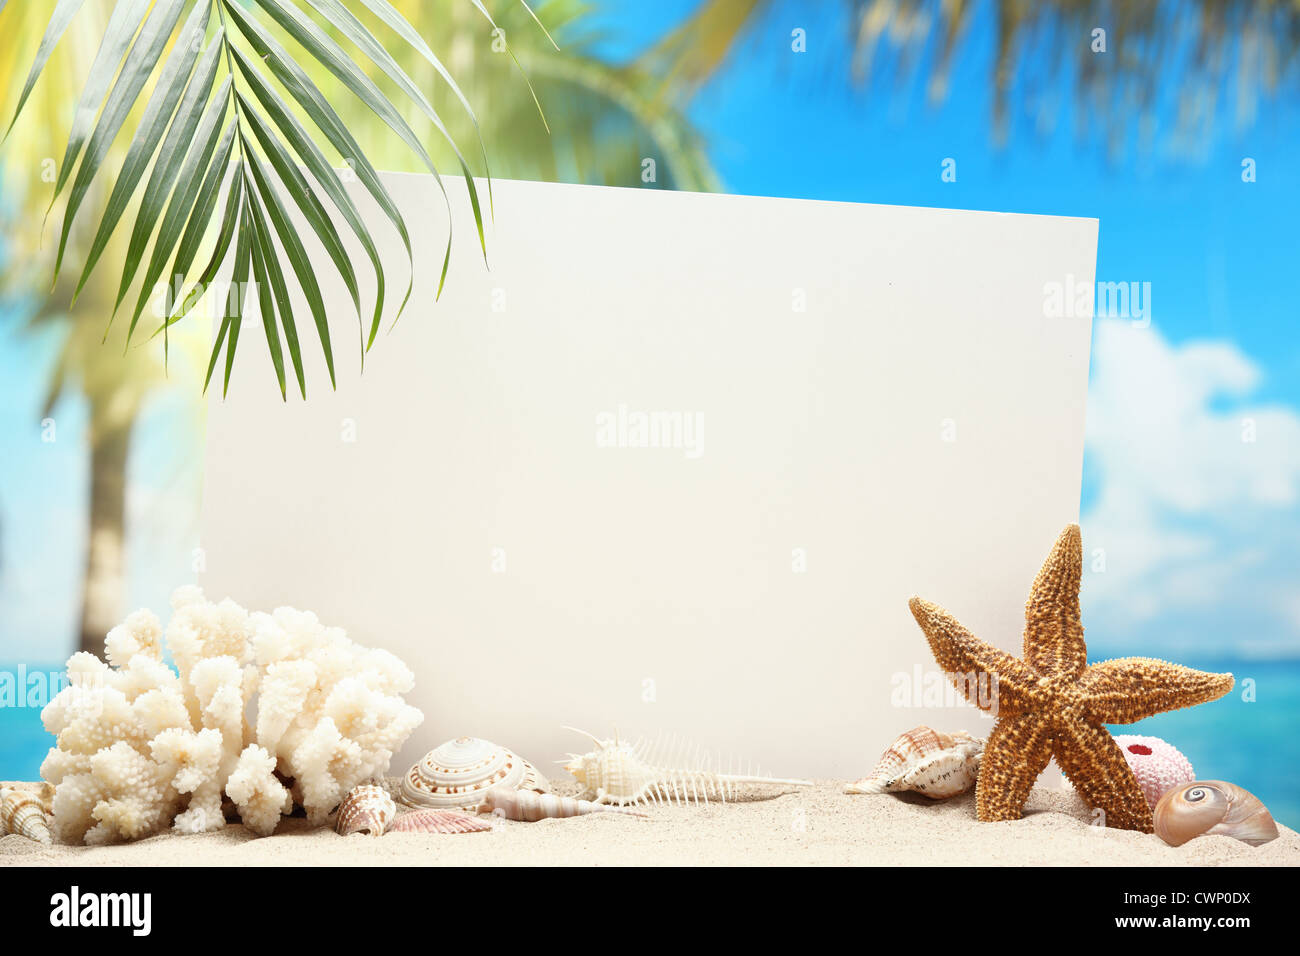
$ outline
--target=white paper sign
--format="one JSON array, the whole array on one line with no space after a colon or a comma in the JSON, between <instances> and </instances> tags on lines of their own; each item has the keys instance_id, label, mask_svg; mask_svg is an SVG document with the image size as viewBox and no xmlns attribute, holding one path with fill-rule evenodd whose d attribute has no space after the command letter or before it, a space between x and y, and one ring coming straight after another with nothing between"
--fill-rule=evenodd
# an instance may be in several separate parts
<instances>
[{"instance_id":1,"label":"white paper sign","mask_svg":"<svg viewBox=\"0 0 1300 956\"><path fill-rule=\"evenodd\" d=\"M1078 517L1091 311L1060 299L1094 282L1096 220L497 181L485 270L462 187L449 182L459 228L446 292L434 303L446 222L438 187L425 175L384 177L410 226L417 264L412 304L358 370L356 313L329 260L317 249L339 367L338 392L331 392L304 302L297 320L308 361L308 401L280 402L258 321L245 321L229 399L211 402L202 540L207 559L200 585L251 608L308 607L364 644L391 649L413 668L426 722L394 763L396 773L438 742L466 733L506 744L544 767L585 743L560 725L629 737L675 734L781 775L863 776L896 733L920 723L987 734L987 717L945 706L936 666L906 604L913 592L946 606L979 636L1019 653L1024 597L1060 528ZM356 194L393 273L389 296L405 290L404 257L396 234L360 191ZM354 256L368 303L366 258Z\"/></svg>"}]
</instances>

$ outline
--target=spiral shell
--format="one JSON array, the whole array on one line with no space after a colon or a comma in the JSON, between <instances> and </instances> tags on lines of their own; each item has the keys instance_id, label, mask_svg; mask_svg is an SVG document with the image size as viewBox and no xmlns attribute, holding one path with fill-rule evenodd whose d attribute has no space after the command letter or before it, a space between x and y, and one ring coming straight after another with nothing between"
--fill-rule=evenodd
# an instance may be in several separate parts
<instances>
[{"instance_id":1,"label":"spiral shell","mask_svg":"<svg viewBox=\"0 0 1300 956\"><path fill-rule=\"evenodd\" d=\"M506 788L493 788L484 795L481 811L515 821L534 822L548 818L565 818L604 812L645 818L646 814L629 809L598 804L594 802L549 794L541 794L528 791L517 791Z\"/></svg>"},{"instance_id":2,"label":"spiral shell","mask_svg":"<svg viewBox=\"0 0 1300 956\"><path fill-rule=\"evenodd\" d=\"M370 784L363 784L351 790L339 808L336 823L336 831L342 835L363 832L375 837L382 836L396 815L396 803L383 787Z\"/></svg>"},{"instance_id":3,"label":"spiral shell","mask_svg":"<svg viewBox=\"0 0 1300 956\"><path fill-rule=\"evenodd\" d=\"M1179 846L1201 835L1224 835L1257 846L1277 838L1279 834L1276 824L1264 805L1251 793L1230 783L1216 780L1189 782L1170 790L1161 797L1154 810L1155 831L1168 845Z\"/></svg>"},{"instance_id":4,"label":"spiral shell","mask_svg":"<svg viewBox=\"0 0 1300 956\"><path fill-rule=\"evenodd\" d=\"M919 726L900 735L883 754L870 775L847 786L845 792L851 794L870 794L911 790L919 792L933 799L941 799L967 791L975 783L984 742L963 731L958 731L951 735L940 733L927 726Z\"/></svg>"},{"instance_id":5,"label":"spiral shell","mask_svg":"<svg viewBox=\"0 0 1300 956\"><path fill-rule=\"evenodd\" d=\"M437 810L425 809L402 814L389 826L389 832L414 832L448 834L490 831L492 827L490 823L461 812L452 810Z\"/></svg>"},{"instance_id":6,"label":"spiral shell","mask_svg":"<svg viewBox=\"0 0 1300 956\"><path fill-rule=\"evenodd\" d=\"M427 754L408 771L401 784L401 801L409 806L442 809L467 808L477 809L487 789L498 786L514 789L545 791L547 780L533 765L509 750L485 740L469 737L461 737L441 745Z\"/></svg>"},{"instance_id":7,"label":"spiral shell","mask_svg":"<svg viewBox=\"0 0 1300 956\"><path fill-rule=\"evenodd\" d=\"M13 788L0 789L0 835L19 835L46 845L52 844L52 833L49 822L45 791Z\"/></svg>"}]
</instances>

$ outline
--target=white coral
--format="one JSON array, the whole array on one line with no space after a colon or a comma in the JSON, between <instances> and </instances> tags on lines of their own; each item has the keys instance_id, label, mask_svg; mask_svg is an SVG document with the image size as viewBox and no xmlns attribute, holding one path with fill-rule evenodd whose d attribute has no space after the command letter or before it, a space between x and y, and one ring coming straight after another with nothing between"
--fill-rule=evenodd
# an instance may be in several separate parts
<instances>
[{"instance_id":1,"label":"white coral","mask_svg":"<svg viewBox=\"0 0 1300 956\"><path fill-rule=\"evenodd\" d=\"M275 776L276 761L266 750L256 745L250 745L242 754L227 783L228 794L238 809L245 826L262 836L272 833L281 815L291 811L293 802L290 791L283 786Z\"/></svg>"},{"instance_id":2,"label":"white coral","mask_svg":"<svg viewBox=\"0 0 1300 956\"><path fill-rule=\"evenodd\" d=\"M105 638L107 663L83 651L68 660L69 683L42 712L43 725L58 738L42 766L42 777L55 786L52 823L61 842L103 843L152 835L170 826L185 833L224 827L223 794L233 802L247 828L262 835L272 833L280 817L301 804L311 822L322 824L352 786L385 772L393 754L424 718L400 696L413 688L414 676L395 655L354 645L342 629L324 627L312 613L288 608L252 615L232 601L208 602L198 588L185 587L172 594L173 614L164 634L156 616L146 610L133 613ZM162 660L165 646L176 663L175 672Z\"/></svg>"}]
</instances>

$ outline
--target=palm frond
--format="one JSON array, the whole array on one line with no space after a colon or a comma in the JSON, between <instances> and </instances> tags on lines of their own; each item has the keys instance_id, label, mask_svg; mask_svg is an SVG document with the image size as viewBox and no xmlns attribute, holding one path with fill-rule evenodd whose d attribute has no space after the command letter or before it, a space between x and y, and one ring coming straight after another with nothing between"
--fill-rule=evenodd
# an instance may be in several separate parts
<instances>
[{"instance_id":1,"label":"palm frond","mask_svg":"<svg viewBox=\"0 0 1300 956\"><path fill-rule=\"evenodd\" d=\"M478 240L486 260L486 236L475 173L434 102L343 0L116 0L82 88L46 214L67 190L54 270L56 282L78 217L119 133L128 128L138 102L144 102L122 165L88 247L72 297L79 295L140 192L118 281L114 315L136 288L125 334L128 345L158 283L166 281L165 306L155 333L167 341L170 327L190 313L202 292L230 265L233 284L208 363L206 387L225 351L223 396L229 386L245 305L256 300L282 396L287 398L285 350L304 398L307 388L287 277L291 272L309 307L333 386L335 382L334 353L321 289L309 254L286 204L289 199L343 281L357 310L361 356L373 345L384 314L387 269L372 235L326 153L332 150L349 165L401 237L412 274L414 270L407 226L370 160L299 60L320 69L383 121L399 142L442 182L439 168L405 115L360 64L360 58L374 65L442 139L466 184ZM488 175L487 152L467 98L410 22L387 0L359 0L398 39L431 63L474 129L483 173ZM82 7L82 0L61 0L54 6L7 131L17 122L54 49ZM332 218L336 209L365 251L377 282L373 313L366 323L356 271ZM194 275L199 249L218 215L221 221L212 258ZM447 202L448 230L439 291L450 267L452 214ZM400 315L412 292L410 280L396 315ZM275 33L297 48L291 54ZM466 1L488 15L479 0Z\"/></svg>"},{"instance_id":2,"label":"palm frond","mask_svg":"<svg viewBox=\"0 0 1300 956\"><path fill-rule=\"evenodd\" d=\"M52 15L20 95L16 109L5 134L6 139L23 108L48 60L59 41L85 0L59 0ZM0 4L1 12L4 4Z\"/></svg>"}]
</instances>

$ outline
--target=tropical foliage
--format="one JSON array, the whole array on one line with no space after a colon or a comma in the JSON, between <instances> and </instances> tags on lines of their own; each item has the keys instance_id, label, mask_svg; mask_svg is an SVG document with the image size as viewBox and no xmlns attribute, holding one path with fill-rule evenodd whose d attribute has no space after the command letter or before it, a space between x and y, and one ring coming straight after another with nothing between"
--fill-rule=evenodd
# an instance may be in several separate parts
<instances>
[{"instance_id":1,"label":"tropical foliage","mask_svg":"<svg viewBox=\"0 0 1300 956\"><path fill-rule=\"evenodd\" d=\"M291 278L305 297L332 382L334 377L333 341L318 281L287 204L293 202L339 273L356 309L363 351L374 344L388 300L387 268L327 149L355 174L401 237L413 267L406 222L350 128L305 69L331 76L378 117L436 178L440 172L413 127L358 61L369 61L442 133L464 179L484 256L483 207L469 164L426 95L350 7L338 0L308 0L311 16L292 0L255 0L256 11L235 0L116 0L82 87L49 207L68 189L54 270L58 280L75 220L116 139L152 77L154 81L76 282L73 299L82 291L143 180L143 186L113 303L114 319L125 303L128 345L160 279L171 288L155 334L165 337L197 300L174 292L186 284L206 290L231 255L229 297L206 371L209 382L225 348L224 379L227 388L244 316L246 291L253 287L282 396L287 390L286 359L302 395L307 394L300 337L290 297ZM472 109L452 77L407 20L388 0L359 0L372 18L427 60L473 122ZM84 4L84 0L57 0L17 103L11 130L57 44ZM357 274L326 203L335 209L362 246L377 281L374 305L363 314ZM214 250L200 267L198 249L215 217L221 225ZM439 289L446 276L451 252L450 203ZM262 23L263 16L297 47L296 56ZM470 0L491 28L491 16L478 0ZM410 279L396 311L403 309L411 291ZM487 174L486 154L479 148L482 171Z\"/></svg>"},{"instance_id":2,"label":"tropical foliage","mask_svg":"<svg viewBox=\"0 0 1300 956\"><path fill-rule=\"evenodd\" d=\"M527 8L507 2L492 10L498 32L476 43L478 12L464 0L392 0L394 4L427 39L438 59L451 71L470 102L480 107L477 128L427 60L396 55L419 86L423 87L456 142L469 142L481 134L495 177L703 191L719 186L700 137L682 113L680 97L641 63L613 63L601 57L598 43L603 37L592 28L592 5L582 0L549 0L534 7L547 32L538 31ZM419 172L414 155L392 136L367 140L371 157L381 168ZM456 159L441 137L428 148L439 168L455 168ZM346 92L328 75L320 81L327 96L345 101ZM398 100L396 105L413 124L421 118L411 102ZM656 177L650 182L642 174L645 159L655 159ZM516 63L521 66L545 114L522 83ZM500 52L507 37L513 58Z\"/></svg>"},{"instance_id":3,"label":"tropical foliage","mask_svg":"<svg viewBox=\"0 0 1300 956\"><path fill-rule=\"evenodd\" d=\"M993 24L995 49L989 72L995 135L1005 137L1018 104L1035 128L1049 127L1062 111L1061 94L1074 95L1080 132L1100 135L1113 151L1140 137L1147 146L1162 132L1182 146L1202 142L1225 112L1233 112L1239 122L1250 122L1260 97L1276 94L1288 80L1294 86L1300 54L1300 5L1292 0L985 0L850 0L823 8L764 0L703 0L692 15L644 55L642 65L676 88L699 88L721 67L747 33L772 22L777 14L808 27L820 11L847 12L854 50L848 72L856 83L921 76L933 101L946 96L953 63L977 16ZM1176 116L1176 127L1157 129L1157 114Z\"/></svg>"}]
</instances>

